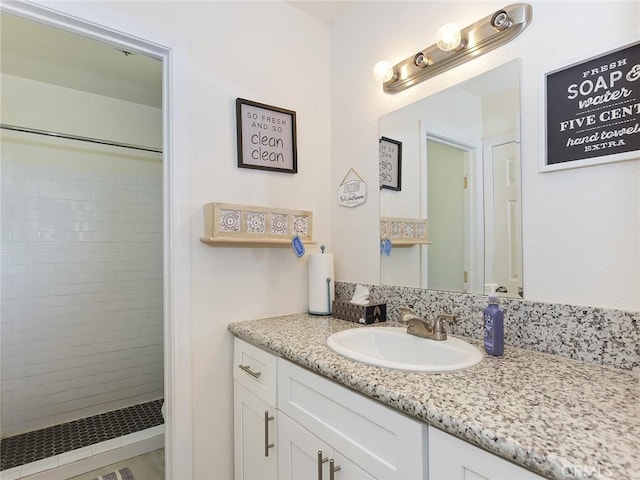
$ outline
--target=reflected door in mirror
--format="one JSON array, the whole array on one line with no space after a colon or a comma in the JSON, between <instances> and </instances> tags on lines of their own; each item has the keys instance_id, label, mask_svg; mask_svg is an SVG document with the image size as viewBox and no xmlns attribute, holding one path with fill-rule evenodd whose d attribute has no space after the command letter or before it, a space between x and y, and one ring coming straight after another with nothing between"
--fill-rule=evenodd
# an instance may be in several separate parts
<instances>
[{"instance_id":1,"label":"reflected door in mirror","mask_svg":"<svg viewBox=\"0 0 640 480\"><path fill-rule=\"evenodd\" d=\"M427 140L427 209L431 232L431 244L427 249L427 284L430 289L465 292L465 195L464 182L467 160L464 150L438 142Z\"/></svg>"}]
</instances>

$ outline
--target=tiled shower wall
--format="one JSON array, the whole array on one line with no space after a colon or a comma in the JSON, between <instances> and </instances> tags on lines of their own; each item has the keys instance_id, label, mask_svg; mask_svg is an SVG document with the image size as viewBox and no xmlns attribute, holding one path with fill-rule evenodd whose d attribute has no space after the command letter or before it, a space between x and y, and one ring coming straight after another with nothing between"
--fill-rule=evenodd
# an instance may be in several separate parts
<instances>
[{"instance_id":1,"label":"tiled shower wall","mask_svg":"<svg viewBox=\"0 0 640 480\"><path fill-rule=\"evenodd\" d=\"M163 397L162 236L162 165L158 155L23 134L2 133L2 184L1 251L2 265L1 306L1 399L2 403L1 432L3 437Z\"/></svg>"}]
</instances>

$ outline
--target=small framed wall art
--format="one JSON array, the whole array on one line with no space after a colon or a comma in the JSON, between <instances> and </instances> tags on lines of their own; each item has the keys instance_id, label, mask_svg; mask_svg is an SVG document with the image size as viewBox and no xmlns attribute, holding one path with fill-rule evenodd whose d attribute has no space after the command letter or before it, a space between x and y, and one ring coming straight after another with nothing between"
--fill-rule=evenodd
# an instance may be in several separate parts
<instances>
[{"instance_id":1,"label":"small framed wall art","mask_svg":"<svg viewBox=\"0 0 640 480\"><path fill-rule=\"evenodd\" d=\"M236 98L237 144L238 168L244 168L266 170L295 174L297 169L296 118L296 112L243 99Z\"/></svg>"},{"instance_id":2,"label":"small framed wall art","mask_svg":"<svg viewBox=\"0 0 640 480\"><path fill-rule=\"evenodd\" d=\"M379 141L379 163L380 189L384 188L397 191L401 191L401 174L402 152L402 142L385 137L381 137Z\"/></svg>"},{"instance_id":3,"label":"small framed wall art","mask_svg":"<svg viewBox=\"0 0 640 480\"><path fill-rule=\"evenodd\" d=\"M636 42L550 72L544 76L545 99L544 104L544 157L541 161L540 170L544 172L635 159L640 155L640 42Z\"/></svg>"},{"instance_id":4,"label":"small framed wall art","mask_svg":"<svg viewBox=\"0 0 640 480\"><path fill-rule=\"evenodd\" d=\"M343 179L338 189L338 203L340 206L351 207L355 207L366 202L367 196L367 183L357 174L353 168L350 169Z\"/></svg>"}]
</instances>

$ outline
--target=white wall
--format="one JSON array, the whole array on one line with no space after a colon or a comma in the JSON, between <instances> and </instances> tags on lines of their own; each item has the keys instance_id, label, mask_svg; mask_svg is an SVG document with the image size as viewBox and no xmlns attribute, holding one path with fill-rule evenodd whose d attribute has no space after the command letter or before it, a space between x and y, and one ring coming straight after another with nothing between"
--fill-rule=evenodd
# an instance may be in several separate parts
<instances>
[{"instance_id":1,"label":"white wall","mask_svg":"<svg viewBox=\"0 0 640 480\"><path fill-rule=\"evenodd\" d=\"M227 329L228 322L302 311L307 309L307 281L306 258L300 260L287 248L232 248L210 247L198 241L203 233L203 204L214 201L310 210L314 211L314 237L319 244L306 250L311 254L322 242L332 251L329 211L330 192L329 173L330 136L329 127L329 30L327 26L282 2L110 2L66 5L63 1L55 7L123 31L158 33L187 46L184 74L188 83L187 127L189 140L190 202L191 238L192 342L193 389L184 393L192 398L193 418L193 479L227 479L233 476L232 389L232 336ZM238 97L297 111L298 173L294 175L236 168L235 101ZM176 345L178 351L186 346Z\"/></svg>"},{"instance_id":2,"label":"white wall","mask_svg":"<svg viewBox=\"0 0 640 480\"><path fill-rule=\"evenodd\" d=\"M158 18L167 28L181 28L192 37L190 71L192 180L192 261L193 355L194 479L232 478L232 342L227 327L228 322L303 311L308 308L306 256L299 260L291 249L223 248L206 246L198 241L203 231L202 204L215 201L310 210L314 212L314 237L319 245L307 248L307 252L318 251L322 242L332 251L329 209L329 32L327 27L292 8L280 3L212 3L190 6L188 17L177 21L166 13ZM297 111L298 173L294 175L236 168L235 97L252 100Z\"/></svg>"},{"instance_id":3,"label":"white wall","mask_svg":"<svg viewBox=\"0 0 640 480\"><path fill-rule=\"evenodd\" d=\"M2 251L2 357L2 436L8 436L163 397L162 232L162 163L159 155L2 130ZM161 142L161 110L2 74L2 123L158 146ZM138 138L130 137L131 131L140 131Z\"/></svg>"},{"instance_id":4,"label":"white wall","mask_svg":"<svg viewBox=\"0 0 640 480\"><path fill-rule=\"evenodd\" d=\"M331 28L332 95L331 126L332 150L332 189L336 188L346 169L353 167L369 184L369 200L361 207L346 210L332 203L332 215L337 280L379 283L377 204L377 161L378 117L513 59L522 58L522 120L524 272L524 290L527 299L636 310L640 308L640 192L640 164L638 160L545 174L538 173L541 145L542 80L544 73L637 40L640 29L640 5L636 2L533 2L533 22L523 34L507 45L395 95L385 94L371 72L374 64L382 59L398 62L435 42L435 33L442 24L454 21L461 25L468 25L504 6L503 2L363 2L341 16Z\"/></svg>"}]
</instances>

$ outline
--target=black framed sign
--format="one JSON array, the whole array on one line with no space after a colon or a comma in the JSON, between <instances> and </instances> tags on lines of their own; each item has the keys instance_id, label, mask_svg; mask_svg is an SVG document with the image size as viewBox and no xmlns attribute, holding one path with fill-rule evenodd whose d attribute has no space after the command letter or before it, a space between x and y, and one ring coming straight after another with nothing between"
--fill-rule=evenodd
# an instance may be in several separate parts
<instances>
[{"instance_id":1,"label":"black framed sign","mask_svg":"<svg viewBox=\"0 0 640 480\"><path fill-rule=\"evenodd\" d=\"M579 167L638 158L640 149L640 41L552 72L545 74L546 142L546 154L541 170L548 171Z\"/></svg>"},{"instance_id":2,"label":"black framed sign","mask_svg":"<svg viewBox=\"0 0 640 480\"><path fill-rule=\"evenodd\" d=\"M296 116L296 112L243 99L237 97L236 106L238 167L245 168L267 170L289 173L297 173Z\"/></svg>"},{"instance_id":3,"label":"black framed sign","mask_svg":"<svg viewBox=\"0 0 640 480\"><path fill-rule=\"evenodd\" d=\"M385 137L381 137L379 141L379 165L380 189L384 188L397 191L401 191L401 175L402 153L402 142Z\"/></svg>"}]
</instances>

